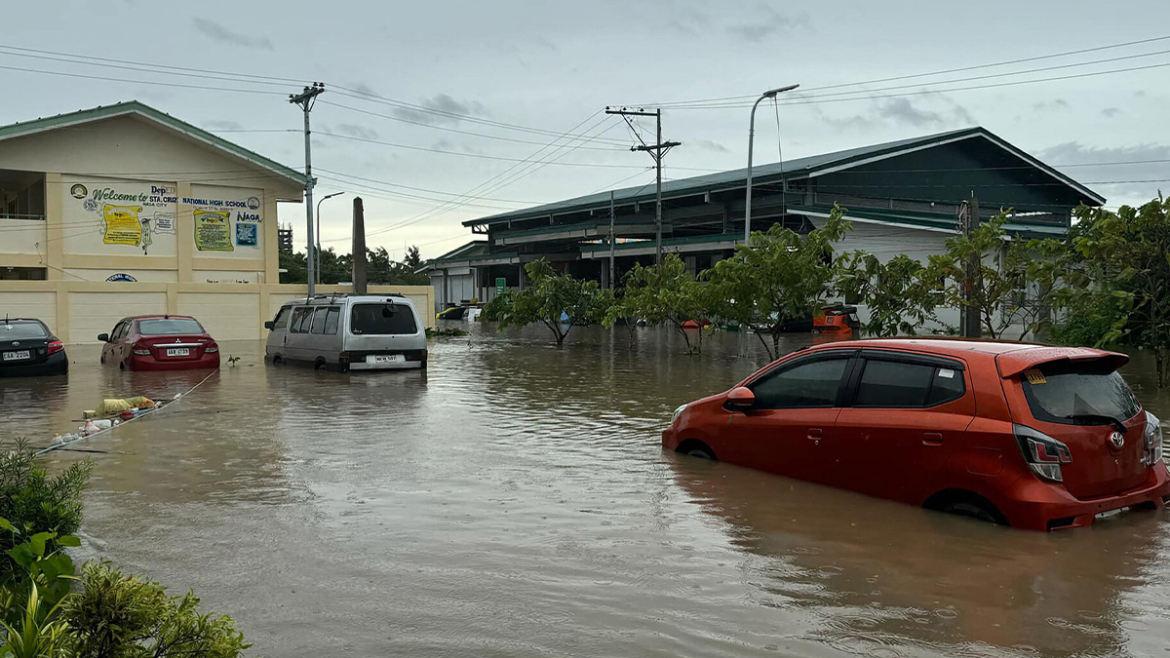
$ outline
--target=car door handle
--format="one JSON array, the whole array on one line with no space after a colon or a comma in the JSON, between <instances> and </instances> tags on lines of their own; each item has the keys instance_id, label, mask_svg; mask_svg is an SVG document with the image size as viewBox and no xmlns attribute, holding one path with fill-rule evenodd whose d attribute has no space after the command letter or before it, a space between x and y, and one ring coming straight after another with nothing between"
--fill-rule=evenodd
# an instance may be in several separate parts
<instances>
[{"instance_id":1,"label":"car door handle","mask_svg":"<svg viewBox=\"0 0 1170 658\"><path fill-rule=\"evenodd\" d=\"M823 438L823 430L819 428L809 428L807 431L807 438L811 440L818 441Z\"/></svg>"},{"instance_id":2,"label":"car door handle","mask_svg":"<svg viewBox=\"0 0 1170 658\"><path fill-rule=\"evenodd\" d=\"M923 436L923 444L930 446L941 446L943 443L943 436L941 433L933 432L926 432Z\"/></svg>"}]
</instances>

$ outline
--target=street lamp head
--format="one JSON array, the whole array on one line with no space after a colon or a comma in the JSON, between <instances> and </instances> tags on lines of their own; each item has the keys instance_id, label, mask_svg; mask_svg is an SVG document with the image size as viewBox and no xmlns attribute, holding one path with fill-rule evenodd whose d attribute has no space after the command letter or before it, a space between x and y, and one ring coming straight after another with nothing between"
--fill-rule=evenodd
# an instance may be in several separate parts
<instances>
[{"instance_id":1,"label":"street lamp head","mask_svg":"<svg viewBox=\"0 0 1170 658\"><path fill-rule=\"evenodd\" d=\"M795 84L771 90L764 92L763 97L768 98L772 98L779 94L797 89L801 85L797 84Z\"/></svg>"}]
</instances>

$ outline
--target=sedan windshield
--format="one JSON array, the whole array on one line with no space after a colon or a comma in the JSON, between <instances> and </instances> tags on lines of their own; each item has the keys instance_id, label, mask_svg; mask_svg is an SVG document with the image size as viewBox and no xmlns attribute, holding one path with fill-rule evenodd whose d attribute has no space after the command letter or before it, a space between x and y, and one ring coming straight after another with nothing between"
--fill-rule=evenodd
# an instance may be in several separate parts
<instances>
[{"instance_id":1,"label":"sedan windshield","mask_svg":"<svg viewBox=\"0 0 1170 658\"><path fill-rule=\"evenodd\" d=\"M204 329L195 319L175 318L141 320L137 322L138 331L139 335L165 335L198 334L204 333Z\"/></svg>"}]
</instances>

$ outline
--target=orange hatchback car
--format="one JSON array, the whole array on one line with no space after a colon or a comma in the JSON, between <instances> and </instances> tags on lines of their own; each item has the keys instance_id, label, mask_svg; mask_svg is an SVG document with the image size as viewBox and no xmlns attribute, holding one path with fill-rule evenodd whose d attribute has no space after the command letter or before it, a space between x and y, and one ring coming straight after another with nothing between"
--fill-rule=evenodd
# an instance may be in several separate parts
<instances>
[{"instance_id":1,"label":"orange hatchback car","mask_svg":"<svg viewBox=\"0 0 1170 658\"><path fill-rule=\"evenodd\" d=\"M666 449L1021 528L1048 530L1082 526L1129 509L1157 509L1170 501L1170 475L1162 457L1162 431L1158 419L1142 407L1117 370L1129 360L1126 355L1098 350L1002 342L943 339L873 339L828 344L797 351L758 371L727 392L680 406L662 439Z\"/></svg>"}]
</instances>

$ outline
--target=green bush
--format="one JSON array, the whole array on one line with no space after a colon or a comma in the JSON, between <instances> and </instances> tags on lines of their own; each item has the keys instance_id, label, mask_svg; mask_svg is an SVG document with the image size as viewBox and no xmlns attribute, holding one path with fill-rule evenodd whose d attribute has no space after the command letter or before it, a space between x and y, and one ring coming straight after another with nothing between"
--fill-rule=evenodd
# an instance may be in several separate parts
<instances>
[{"instance_id":1,"label":"green bush","mask_svg":"<svg viewBox=\"0 0 1170 658\"><path fill-rule=\"evenodd\" d=\"M1121 300L1114 295L1089 293L1078 296L1067 309L1064 319L1053 328L1051 336L1052 342L1063 345L1099 347L1108 347L1112 345L1111 335L1116 335L1115 331L1118 325L1123 322L1128 314Z\"/></svg>"},{"instance_id":2,"label":"green bush","mask_svg":"<svg viewBox=\"0 0 1170 658\"><path fill-rule=\"evenodd\" d=\"M14 443L0 446L0 518L6 519L20 533L0 532L0 579L18 568L9 552L16 544L19 536L30 537L39 533L55 533L59 535L72 535L78 530L82 517L82 492L87 485L93 462L77 462L58 475L52 476L37 462L32 449L21 439ZM47 550L50 554L58 548L56 536L48 542Z\"/></svg>"}]
</instances>

